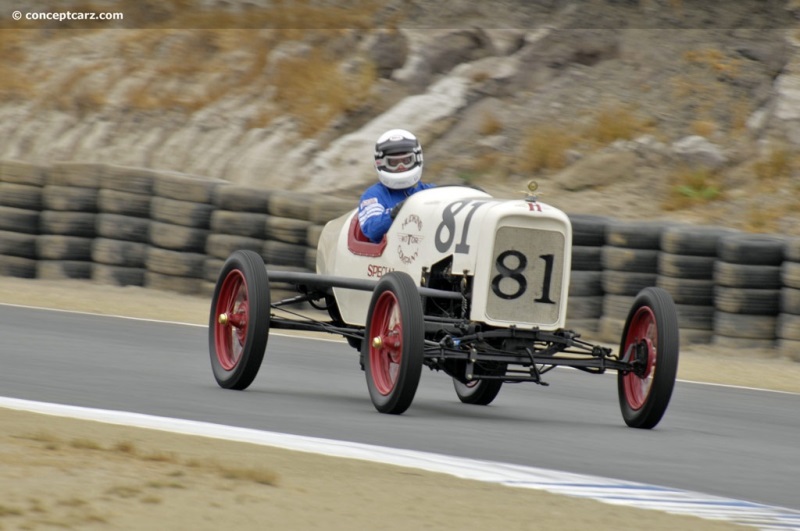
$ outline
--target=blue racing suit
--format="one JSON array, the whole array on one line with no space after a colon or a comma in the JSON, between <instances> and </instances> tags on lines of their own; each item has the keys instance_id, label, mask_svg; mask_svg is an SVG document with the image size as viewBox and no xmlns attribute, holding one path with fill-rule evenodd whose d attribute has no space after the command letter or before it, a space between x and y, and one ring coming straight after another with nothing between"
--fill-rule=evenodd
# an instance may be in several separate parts
<instances>
[{"instance_id":1,"label":"blue racing suit","mask_svg":"<svg viewBox=\"0 0 800 531\"><path fill-rule=\"evenodd\" d=\"M390 189L380 182L373 185L364 192L361 197L358 210L358 218L361 229L365 236L375 243L381 240L392 224L391 209L404 200L415 193L436 186L432 184L427 184L420 181L414 187L401 190Z\"/></svg>"}]
</instances>

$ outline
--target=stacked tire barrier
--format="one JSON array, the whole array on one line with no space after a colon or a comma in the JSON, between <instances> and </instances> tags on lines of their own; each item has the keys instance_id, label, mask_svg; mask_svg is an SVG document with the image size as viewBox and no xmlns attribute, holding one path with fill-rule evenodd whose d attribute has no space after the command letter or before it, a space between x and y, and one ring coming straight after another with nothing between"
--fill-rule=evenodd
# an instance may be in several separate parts
<instances>
[{"instance_id":1,"label":"stacked tire barrier","mask_svg":"<svg viewBox=\"0 0 800 531\"><path fill-rule=\"evenodd\" d=\"M715 294L714 343L722 346L746 349L760 348L771 349L775 347L777 320L782 283L781 278L781 266L784 256L785 238L764 234L750 234L742 233L721 237L717 246L717 259L714 266Z\"/></svg>"},{"instance_id":2,"label":"stacked tire barrier","mask_svg":"<svg viewBox=\"0 0 800 531\"><path fill-rule=\"evenodd\" d=\"M201 296L211 295L224 260L235 250L248 249L260 253L268 269L315 270L317 243L326 222L354 208L358 199L340 199L316 194L251 188L177 173L88 163L58 163L48 166L16 161L0 161L0 275L25 278L88 279L104 284L143 286ZM566 326L618 345L626 316L637 293L644 287L656 285L668 291L676 302L682 343L708 342L738 349L770 348L800 362L800 241L769 235L749 234L719 227L680 225L669 222L622 222L605 216L569 215L573 228L572 272ZM271 283L275 297L284 297L287 286Z\"/></svg>"},{"instance_id":3,"label":"stacked tire barrier","mask_svg":"<svg viewBox=\"0 0 800 531\"><path fill-rule=\"evenodd\" d=\"M656 285L661 235L665 228L672 224L665 222L652 222L648 223L615 221L606 227L606 245L602 247L601 260L603 266L602 279L604 293L603 312L599 332L602 339L609 342L619 343L624 327L625 321L636 296L643 288Z\"/></svg>"},{"instance_id":4,"label":"stacked tire barrier","mask_svg":"<svg viewBox=\"0 0 800 531\"><path fill-rule=\"evenodd\" d=\"M714 299L714 265L716 261L718 240L723 236L736 232L722 227L681 225L665 229L661 239L661 252L659 256L657 285L669 292L677 306L681 344L710 343L713 337L715 308Z\"/></svg>"},{"instance_id":5,"label":"stacked tire barrier","mask_svg":"<svg viewBox=\"0 0 800 531\"><path fill-rule=\"evenodd\" d=\"M96 237L92 246L92 279L100 283L121 286L144 286L146 268L145 264L149 245L150 217L150 206L155 178L154 173L144 169L104 166L102 170L101 186L98 192L98 213L96 223Z\"/></svg>"},{"instance_id":6,"label":"stacked tire barrier","mask_svg":"<svg viewBox=\"0 0 800 531\"><path fill-rule=\"evenodd\" d=\"M2 161L0 165L0 275L35 279L37 271L37 255L36 242L39 231L39 222L42 206L42 188L45 184L47 167L18 161Z\"/></svg>"},{"instance_id":7,"label":"stacked tire barrier","mask_svg":"<svg viewBox=\"0 0 800 531\"><path fill-rule=\"evenodd\" d=\"M601 252L606 240L606 226L612 221L608 217L592 215L569 215L573 231L573 239L571 273L568 302L567 327L574 330L596 332L599 327L599 321L603 314L603 296Z\"/></svg>"},{"instance_id":8,"label":"stacked tire barrier","mask_svg":"<svg viewBox=\"0 0 800 531\"><path fill-rule=\"evenodd\" d=\"M200 179L180 174L165 173L155 180L150 208L149 243L146 259L145 287L171 290L187 294L196 294L202 292L207 256L205 251L210 231L210 221L214 208L213 201L215 189L224 181Z\"/></svg>"},{"instance_id":9,"label":"stacked tire barrier","mask_svg":"<svg viewBox=\"0 0 800 531\"><path fill-rule=\"evenodd\" d=\"M800 361L800 237L786 241L784 252L784 261L781 268L781 275L782 287L780 291L780 301L776 332L778 349L781 354L795 361Z\"/></svg>"},{"instance_id":10,"label":"stacked tire barrier","mask_svg":"<svg viewBox=\"0 0 800 531\"><path fill-rule=\"evenodd\" d=\"M97 203L100 178L100 166L95 164L75 163L57 163L51 167L42 191L42 210L40 220L40 234L37 238L37 278L52 279L89 279L92 275L92 245L96 235Z\"/></svg>"}]
</instances>

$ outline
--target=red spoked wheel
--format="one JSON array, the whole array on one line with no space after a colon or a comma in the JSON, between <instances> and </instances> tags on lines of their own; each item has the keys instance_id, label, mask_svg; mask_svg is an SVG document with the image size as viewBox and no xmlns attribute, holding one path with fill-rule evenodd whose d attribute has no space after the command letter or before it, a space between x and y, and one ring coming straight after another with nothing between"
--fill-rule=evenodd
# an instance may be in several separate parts
<instances>
[{"instance_id":1,"label":"red spoked wheel","mask_svg":"<svg viewBox=\"0 0 800 531\"><path fill-rule=\"evenodd\" d=\"M390 272L380 280L373 293L369 308L365 339L362 346L368 389L373 404L380 413L402 414L412 403L420 379L424 356L424 322L421 300L415 284L408 274L400 272Z\"/></svg>"},{"instance_id":2,"label":"red spoked wheel","mask_svg":"<svg viewBox=\"0 0 800 531\"><path fill-rule=\"evenodd\" d=\"M634 371L618 372L618 394L623 417L627 425L634 428L649 429L655 427L663 416L669 403L676 379L679 353L679 336L676 308L670 294L661 288L651 287L642 290L635 299L628 316L621 339L620 356L634 364Z\"/></svg>"},{"instance_id":3,"label":"red spoked wheel","mask_svg":"<svg viewBox=\"0 0 800 531\"><path fill-rule=\"evenodd\" d=\"M236 251L230 256L221 269L213 296L209 321L209 346L212 370L217 383L223 388L241 390L247 388L255 378L260 368L267 344L269 329L269 283L262 257L251 251Z\"/></svg>"}]
</instances>

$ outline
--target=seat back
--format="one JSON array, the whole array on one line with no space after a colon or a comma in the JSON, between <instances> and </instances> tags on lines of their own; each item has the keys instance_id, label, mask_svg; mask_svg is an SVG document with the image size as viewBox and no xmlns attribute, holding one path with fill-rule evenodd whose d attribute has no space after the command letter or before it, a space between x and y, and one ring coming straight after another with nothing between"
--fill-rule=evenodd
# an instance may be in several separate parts
<instances>
[{"instance_id":1,"label":"seat back","mask_svg":"<svg viewBox=\"0 0 800 531\"><path fill-rule=\"evenodd\" d=\"M348 233L348 249L354 254L362 256L367 256L376 257L381 256L387 244L386 234L379 243L372 243L366 236L361 229L357 214L352 216Z\"/></svg>"}]
</instances>

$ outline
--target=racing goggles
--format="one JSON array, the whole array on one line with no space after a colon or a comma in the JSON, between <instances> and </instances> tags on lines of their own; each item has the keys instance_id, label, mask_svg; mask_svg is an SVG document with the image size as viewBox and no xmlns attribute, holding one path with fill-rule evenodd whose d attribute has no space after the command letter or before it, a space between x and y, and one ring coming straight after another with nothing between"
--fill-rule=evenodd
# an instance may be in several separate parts
<instances>
[{"instance_id":1,"label":"racing goggles","mask_svg":"<svg viewBox=\"0 0 800 531\"><path fill-rule=\"evenodd\" d=\"M383 159L383 164L387 171L394 172L406 171L412 167L413 167L416 161L416 155L413 153L405 153L407 154L395 155L386 155Z\"/></svg>"}]
</instances>

